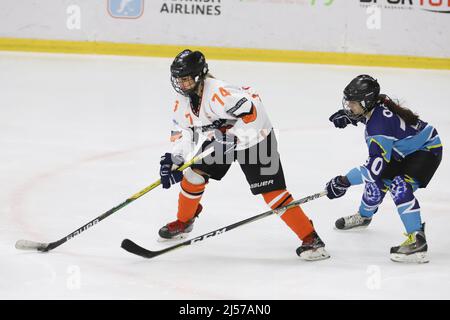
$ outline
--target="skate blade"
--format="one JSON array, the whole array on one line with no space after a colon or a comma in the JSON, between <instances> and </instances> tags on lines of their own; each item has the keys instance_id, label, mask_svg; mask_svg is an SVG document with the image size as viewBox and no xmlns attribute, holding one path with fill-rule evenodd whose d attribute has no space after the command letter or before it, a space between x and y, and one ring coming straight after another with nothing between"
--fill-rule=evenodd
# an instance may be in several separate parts
<instances>
[{"instance_id":1,"label":"skate blade","mask_svg":"<svg viewBox=\"0 0 450 320\"><path fill-rule=\"evenodd\" d=\"M313 261L322 260L330 258L330 256L326 250L324 249L326 248L319 248L315 250L310 250L303 252L300 254L300 258L307 261Z\"/></svg>"},{"instance_id":2,"label":"skate blade","mask_svg":"<svg viewBox=\"0 0 450 320\"><path fill-rule=\"evenodd\" d=\"M181 234L169 239L160 237L160 236L157 238L157 242L162 243L167 243L176 242L184 239L188 237L189 234L188 233L185 233Z\"/></svg>"},{"instance_id":3,"label":"skate blade","mask_svg":"<svg viewBox=\"0 0 450 320\"><path fill-rule=\"evenodd\" d=\"M390 259L395 262L408 263L428 263L429 261L428 257L426 252L419 252L412 254L408 255L395 253L390 254Z\"/></svg>"},{"instance_id":4,"label":"skate blade","mask_svg":"<svg viewBox=\"0 0 450 320\"><path fill-rule=\"evenodd\" d=\"M361 231L367 229L369 225L365 225L367 226L361 226L349 228L339 229L335 226L334 225L334 230L339 231L351 231L349 230L356 231Z\"/></svg>"}]
</instances>

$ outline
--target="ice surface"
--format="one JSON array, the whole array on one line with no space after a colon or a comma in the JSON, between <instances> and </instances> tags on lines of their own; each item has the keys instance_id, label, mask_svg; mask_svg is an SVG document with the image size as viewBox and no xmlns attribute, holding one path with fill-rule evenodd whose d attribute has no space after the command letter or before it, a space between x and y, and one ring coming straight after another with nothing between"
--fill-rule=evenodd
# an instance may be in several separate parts
<instances>
[{"instance_id":1,"label":"ice surface","mask_svg":"<svg viewBox=\"0 0 450 320\"><path fill-rule=\"evenodd\" d=\"M158 179L159 158L168 146L173 97L168 71L171 59L11 53L0 54L0 299L339 299L371 299L450 298L450 193L448 188L450 169L446 156L428 189L417 192L426 226L431 263L422 265L403 265L389 261L389 248L404 241L403 228L389 195L368 230L339 232L332 229L336 218L356 212L363 187L353 187L344 198L332 201L322 198L304 205L304 209L313 220L332 257L327 261L307 262L299 260L294 251L300 242L276 215L200 243L150 260L131 255L120 248L121 239L130 238L149 248L163 248L156 240L157 230L176 216L178 186L169 190L156 189L50 253L19 251L13 247L17 239L47 242L58 240ZM289 190L298 198L321 191L330 178L364 162L367 153L361 126L338 131L328 121L328 116L340 106L342 88L356 75L367 72L380 80L384 92L403 101L438 129L445 148L450 136L450 71L268 63L209 61L210 69L215 76L233 83L252 86L258 89L278 133L282 160ZM204 211L196 223L192 235L196 236L268 210L262 198L252 196L239 166L235 165L221 182L210 182L203 198Z\"/></svg>"}]
</instances>

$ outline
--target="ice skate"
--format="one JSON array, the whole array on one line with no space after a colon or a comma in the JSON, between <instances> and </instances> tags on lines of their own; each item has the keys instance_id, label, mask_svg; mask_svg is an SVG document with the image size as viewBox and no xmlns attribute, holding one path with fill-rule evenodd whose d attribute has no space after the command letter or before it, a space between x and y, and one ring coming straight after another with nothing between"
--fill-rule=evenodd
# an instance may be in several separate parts
<instances>
[{"instance_id":1,"label":"ice skate","mask_svg":"<svg viewBox=\"0 0 450 320\"><path fill-rule=\"evenodd\" d=\"M183 222L177 219L178 220L173 221L162 227L159 231L159 237L158 242L163 242L175 240L180 240L186 238L193 229L193 225L196 218L202 210L201 204L198 205L197 211L194 217L187 222Z\"/></svg>"},{"instance_id":2,"label":"ice skate","mask_svg":"<svg viewBox=\"0 0 450 320\"><path fill-rule=\"evenodd\" d=\"M356 214L340 218L335 222L335 228L339 230L345 230L354 229L356 230L361 229L365 229L370 223L372 219L372 218L363 217L358 213L356 213Z\"/></svg>"},{"instance_id":3,"label":"ice skate","mask_svg":"<svg viewBox=\"0 0 450 320\"><path fill-rule=\"evenodd\" d=\"M316 232L314 231L304 239L302 244L296 251L297 254L301 259L309 261L321 260L326 259L331 257L325 249L325 245Z\"/></svg>"},{"instance_id":4,"label":"ice skate","mask_svg":"<svg viewBox=\"0 0 450 320\"><path fill-rule=\"evenodd\" d=\"M401 246L392 247L390 251L390 256L391 260L396 262L417 263L425 263L429 262L427 255L427 250L428 248L424 231L424 224L422 224L422 229L418 231L408 234L404 234L407 236L407 240L400 245Z\"/></svg>"}]
</instances>

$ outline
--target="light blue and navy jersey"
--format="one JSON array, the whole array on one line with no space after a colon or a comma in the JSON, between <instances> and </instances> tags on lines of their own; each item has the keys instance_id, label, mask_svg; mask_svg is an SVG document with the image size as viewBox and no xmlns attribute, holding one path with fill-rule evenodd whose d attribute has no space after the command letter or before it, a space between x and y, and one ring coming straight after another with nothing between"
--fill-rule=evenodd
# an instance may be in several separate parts
<instances>
[{"instance_id":1,"label":"light blue and navy jersey","mask_svg":"<svg viewBox=\"0 0 450 320\"><path fill-rule=\"evenodd\" d=\"M427 150L433 153L438 154L442 152L442 145L436 129L429 124L421 120L414 126L407 125L401 117L395 114L382 104L379 104L375 106L369 119L366 124L365 137L369 153L369 157L365 165L353 169L346 175L352 185L360 184L366 182L376 182L379 178L383 170L390 161L400 161L410 154L420 150Z\"/></svg>"}]
</instances>

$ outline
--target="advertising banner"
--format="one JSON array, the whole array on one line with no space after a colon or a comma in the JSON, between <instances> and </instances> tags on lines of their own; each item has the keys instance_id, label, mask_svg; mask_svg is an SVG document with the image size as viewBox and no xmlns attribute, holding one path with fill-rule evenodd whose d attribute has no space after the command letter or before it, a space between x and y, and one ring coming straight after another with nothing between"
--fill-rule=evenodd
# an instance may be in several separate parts
<instances>
[{"instance_id":1,"label":"advertising banner","mask_svg":"<svg viewBox=\"0 0 450 320\"><path fill-rule=\"evenodd\" d=\"M349 53L378 54L444 58L450 58L450 0L220 0L33 0L1 0L0 5L0 38L25 38L165 45L192 45L225 48L244 48Z\"/></svg>"}]
</instances>

